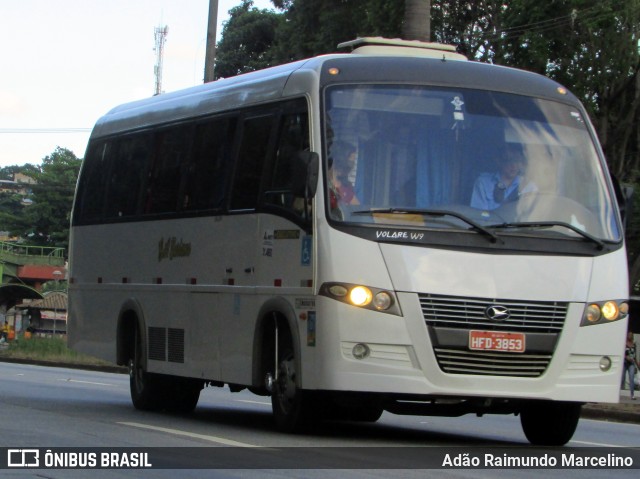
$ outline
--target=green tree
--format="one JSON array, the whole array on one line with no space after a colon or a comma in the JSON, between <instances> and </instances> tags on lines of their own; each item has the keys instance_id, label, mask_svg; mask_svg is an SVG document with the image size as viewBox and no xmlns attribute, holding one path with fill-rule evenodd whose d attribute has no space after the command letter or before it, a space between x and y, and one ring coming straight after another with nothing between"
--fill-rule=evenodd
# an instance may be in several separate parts
<instances>
[{"instance_id":1,"label":"green tree","mask_svg":"<svg viewBox=\"0 0 640 479\"><path fill-rule=\"evenodd\" d=\"M7 222L8 228L13 235L23 238L27 243L32 245L68 247L69 223L76 182L81 162L70 150L58 147L52 154L44 158L42 164L28 174L37 182L32 187L32 203L28 206L23 207L17 214L7 214L4 218Z\"/></svg>"},{"instance_id":2,"label":"green tree","mask_svg":"<svg viewBox=\"0 0 640 479\"><path fill-rule=\"evenodd\" d=\"M280 13L266 9L260 10L254 7L252 0L244 0L240 5L230 10L230 18L223 27L222 38L217 47L216 78L228 77L266 67L302 59L321 54L335 52L339 43L363 36L399 37L405 10L403 2L391 0L271 0Z\"/></svg>"},{"instance_id":3,"label":"green tree","mask_svg":"<svg viewBox=\"0 0 640 479\"><path fill-rule=\"evenodd\" d=\"M404 3L395 0L274 0L274 5L286 9L284 13L285 21L277 32L274 48L276 60L281 63L306 58L320 54L337 52L337 44L360 37L367 36L400 37L404 11Z\"/></svg>"},{"instance_id":4,"label":"green tree","mask_svg":"<svg viewBox=\"0 0 640 479\"><path fill-rule=\"evenodd\" d=\"M229 11L230 17L223 27L222 38L217 46L215 70L215 78L221 78L228 77L264 68L273 65L272 47L278 27L283 20L283 16L271 10L253 8L253 0L244 0L239 6L233 8Z\"/></svg>"}]
</instances>

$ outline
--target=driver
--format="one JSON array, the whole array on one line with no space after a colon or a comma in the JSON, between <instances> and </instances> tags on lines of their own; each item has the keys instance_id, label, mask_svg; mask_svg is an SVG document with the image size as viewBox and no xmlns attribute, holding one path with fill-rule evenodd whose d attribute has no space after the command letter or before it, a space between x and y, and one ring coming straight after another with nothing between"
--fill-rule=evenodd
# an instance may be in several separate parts
<instances>
[{"instance_id":1,"label":"driver","mask_svg":"<svg viewBox=\"0 0 640 479\"><path fill-rule=\"evenodd\" d=\"M471 206L483 210L493 210L507 202L516 201L522 194L534 192L536 188L534 184L530 182L526 183L523 176L524 166L524 158L520 152L509 152L498 160L499 171L482 173L475 181L471 199Z\"/></svg>"}]
</instances>

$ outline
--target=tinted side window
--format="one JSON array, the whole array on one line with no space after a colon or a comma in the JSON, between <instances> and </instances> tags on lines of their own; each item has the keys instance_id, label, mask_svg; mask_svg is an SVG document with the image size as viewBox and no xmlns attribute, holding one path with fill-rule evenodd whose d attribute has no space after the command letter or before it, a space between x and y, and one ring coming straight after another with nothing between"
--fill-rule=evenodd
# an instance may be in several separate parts
<instances>
[{"instance_id":1,"label":"tinted side window","mask_svg":"<svg viewBox=\"0 0 640 479\"><path fill-rule=\"evenodd\" d=\"M236 118L217 118L195 126L194 144L191 159L187 167L185 187L183 198L183 209L192 211L218 209L222 208L228 171L231 164L236 122Z\"/></svg>"},{"instance_id":2,"label":"tinted side window","mask_svg":"<svg viewBox=\"0 0 640 479\"><path fill-rule=\"evenodd\" d=\"M97 221L101 219L103 210L105 191L105 183L104 178L105 172L109 170L105 158L108 145L106 142L93 143L89 148L83 163L74 210L74 221L78 223L88 223Z\"/></svg>"},{"instance_id":3,"label":"tinted side window","mask_svg":"<svg viewBox=\"0 0 640 479\"><path fill-rule=\"evenodd\" d=\"M271 135L275 121L275 115L266 115L258 117L249 118L244 121L242 137L235 172L231 203L231 209L256 209L263 167L267 159Z\"/></svg>"},{"instance_id":4,"label":"tinted side window","mask_svg":"<svg viewBox=\"0 0 640 479\"><path fill-rule=\"evenodd\" d=\"M145 213L169 213L177 211L179 206L178 194L180 189L181 168L187 163L189 152L192 128L188 126L180 126L157 132L154 140L155 148L155 153L149 177L148 195L146 199Z\"/></svg>"},{"instance_id":5,"label":"tinted side window","mask_svg":"<svg viewBox=\"0 0 640 479\"><path fill-rule=\"evenodd\" d=\"M299 158L301 153L309 150L309 138L308 115L305 102L300 103L304 103L302 111L283 114L281 118L276 150L272 170L269 175L268 182L264 196L264 203L287 209L298 215L302 214L304 207L304 187L306 183L306 164Z\"/></svg>"},{"instance_id":6,"label":"tinted side window","mask_svg":"<svg viewBox=\"0 0 640 479\"><path fill-rule=\"evenodd\" d=\"M133 136L119 139L114 141L113 147L109 148L107 156L110 164L110 173L107 179L107 192L105 213L106 219L112 219L133 216L141 211L148 160L151 150L151 134L140 134Z\"/></svg>"}]
</instances>

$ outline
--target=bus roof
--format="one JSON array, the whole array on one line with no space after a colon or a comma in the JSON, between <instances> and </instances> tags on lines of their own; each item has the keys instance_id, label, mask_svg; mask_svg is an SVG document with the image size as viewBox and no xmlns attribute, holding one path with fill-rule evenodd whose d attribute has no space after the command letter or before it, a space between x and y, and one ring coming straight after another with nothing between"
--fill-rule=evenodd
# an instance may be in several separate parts
<instances>
[{"instance_id":1,"label":"bus roof","mask_svg":"<svg viewBox=\"0 0 640 479\"><path fill-rule=\"evenodd\" d=\"M372 38L362 38L339 45L354 48L354 53L329 54L244 74L124 104L114 108L97 121L92 133L91 138L103 137L127 131L204 116L235 109L239 107L271 102L294 94L301 95L309 91L309 82L289 81L294 73L305 76L304 72L316 79L317 85L338 82L392 82L403 81L409 84L427 84L463 88L476 88L539 96L570 103L578 103L576 98L555 82L544 76L521 70L466 60L464 56L457 54L452 46L409 41ZM326 73L326 66L339 65L343 67L340 76L331 79Z\"/></svg>"}]
</instances>

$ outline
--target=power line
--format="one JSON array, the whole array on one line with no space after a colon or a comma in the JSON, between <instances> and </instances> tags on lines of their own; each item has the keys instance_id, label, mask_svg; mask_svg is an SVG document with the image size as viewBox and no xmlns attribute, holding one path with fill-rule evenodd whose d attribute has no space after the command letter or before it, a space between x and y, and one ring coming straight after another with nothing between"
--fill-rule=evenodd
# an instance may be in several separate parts
<instances>
[{"instance_id":1,"label":"power line","mask_svg":"<svg viewBox=\"0 0 640 479\"><path fill-rule=\"evenodd\" d=\"M48 134L71 133L86 133L91 131L91 128L68 128L62 127L64 128L0 128L0 134Z\"/></svg>"}]
</instances>

